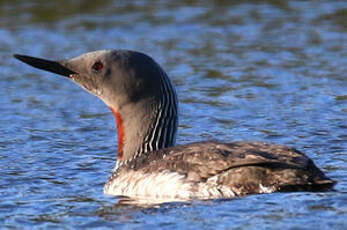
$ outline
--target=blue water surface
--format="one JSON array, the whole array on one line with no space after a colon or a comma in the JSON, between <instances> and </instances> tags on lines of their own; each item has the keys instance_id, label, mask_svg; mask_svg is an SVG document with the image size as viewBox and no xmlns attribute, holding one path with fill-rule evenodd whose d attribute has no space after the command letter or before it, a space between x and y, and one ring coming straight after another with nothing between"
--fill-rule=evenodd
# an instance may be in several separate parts
<instances>
[{"instance_id":1,"label":"blue water surface","mask_svg":"<svg viewBox=\"0 0 347 230\"><path fill-rule=\"evenodd\" d=\"M7 229L223 229L347 229L347 120L347 3L343 1L187 1L113 1L109 0L93 1L0 1L0 229ZM179 144L212 139L224 141L257 140L292 146L306 153L330 177L338 182L334 190L326 192L306 192L263 194L228 200L196 201L184 203L170 203L149 207L120 204L118 198L103 195L103 186L115 164L117 144L115 122L110 111L100 100L82 90L67 79L26 66L11 57L15 52L53 59L69 58L88 51L113 48L138 50L147 53L160 63L170 76L176 88L180 102L180 123L177 139Z\"/></svg>"}]
</instances>

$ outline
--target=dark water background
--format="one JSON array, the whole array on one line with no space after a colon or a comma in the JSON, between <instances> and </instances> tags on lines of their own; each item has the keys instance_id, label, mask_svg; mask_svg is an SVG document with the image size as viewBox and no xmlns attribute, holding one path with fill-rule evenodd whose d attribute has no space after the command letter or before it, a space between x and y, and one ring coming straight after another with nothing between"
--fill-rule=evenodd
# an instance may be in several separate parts
<instances>
[{"instance_id":1,"label":"dark water background","mask_svg":"<svg viewBox=\"0 0 347 230\"><path fill-rule=\"evenodd\" d=\"M347 229L347 165L347 1L249 1L243 4L236 1L56 1L8 1L0 0L0 229L68 229L91 228L150 229L154 228L171 229ZM103 195L103 186L113 166L116 155L116 137L114 119L104 104L67 80L49 73L33 69L13 59L12 53L21 53L53 59L67 58L89 51L110 48L134 49L147 53L158 61L168 73L177 88L180 104L180 123L177 142L182 143L212 139L225 141L244 140L258 140L294 146L307 154L332 178L338 181L334 191L319 193L301 192L258 195L230 200L196 201L184 204L173 203L151 208L118 205L116 198Z\"/></svg>"}]
</instances>

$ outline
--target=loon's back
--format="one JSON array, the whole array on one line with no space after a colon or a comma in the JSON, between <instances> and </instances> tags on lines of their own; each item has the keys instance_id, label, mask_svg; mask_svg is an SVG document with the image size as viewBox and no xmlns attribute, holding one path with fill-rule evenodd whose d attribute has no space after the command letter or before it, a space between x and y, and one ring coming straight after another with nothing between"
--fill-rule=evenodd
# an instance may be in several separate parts
<instances>
[{"instance_id":1,"label":"loon's back","mask_svg":"<svg viewBox=\"0 0 347 230\"><path fill-rule=\"evenodd\" d=\"M336 183L328 178L314 165L313 161L297 150L285 146L275 145L259 142L245 142L223 143L208 141L176 146L152 152L143 156L139 156L118 168L113 174L105 186L105 193L116 195L120 195L136 197L145 197L191 199L197 198L201 199L224 198L260 193L267 193L279 191L317 190L329 188Z\"/></svg>"}]
</instances>

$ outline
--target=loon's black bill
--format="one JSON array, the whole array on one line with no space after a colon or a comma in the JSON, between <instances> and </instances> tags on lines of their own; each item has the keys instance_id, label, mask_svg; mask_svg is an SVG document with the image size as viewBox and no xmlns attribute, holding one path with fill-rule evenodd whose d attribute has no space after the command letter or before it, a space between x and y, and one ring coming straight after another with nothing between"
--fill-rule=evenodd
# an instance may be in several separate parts
<instances>
[{"instance_id":1,"label":"loon's black bill","mask_svg":"<svg viewBox=\"0 0 347 230\"><path fill-rule=\"evenodd\" d=\"M37 68L67 77L68 77L72 74L76 74L76 73L70 70L59 63L59 62L42 59L24 55L14 54L14 57L19 60L23 62L36 68Z\"/></svg>"}]
</instances>

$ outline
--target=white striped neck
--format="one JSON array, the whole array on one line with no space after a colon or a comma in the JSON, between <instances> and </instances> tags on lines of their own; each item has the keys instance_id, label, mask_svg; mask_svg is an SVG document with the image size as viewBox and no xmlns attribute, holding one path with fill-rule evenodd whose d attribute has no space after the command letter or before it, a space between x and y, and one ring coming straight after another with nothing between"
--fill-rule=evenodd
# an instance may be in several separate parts
<instances>
[{"instance_id":1,"label":"white striped neck","mask_svg":"<svg viewBox=\"0 0 347 230\"><path fill-rule=\"evenodd\" d=\"M129 162L146 153L173 146L175 145L177 127L178 125L178 102L175 90L169 78L159 65L155 64L159 80L157 83L160 87L157 88L157 92L152 96L135 103L123 106L121 112L117 112L114 108L110 107L110 108L114 115L117 124L118 134L118 148L117 163L115 169L116 170L121 166L126 166Z\"/></svg>"}]
</instances>

